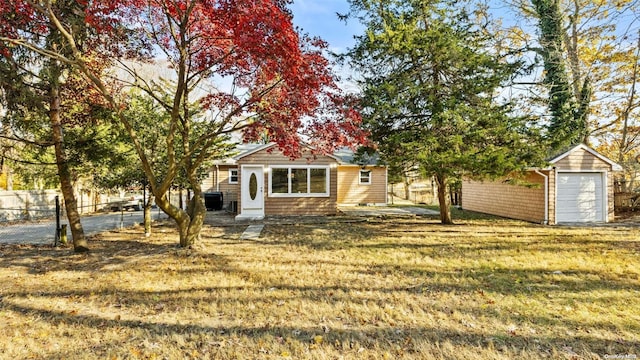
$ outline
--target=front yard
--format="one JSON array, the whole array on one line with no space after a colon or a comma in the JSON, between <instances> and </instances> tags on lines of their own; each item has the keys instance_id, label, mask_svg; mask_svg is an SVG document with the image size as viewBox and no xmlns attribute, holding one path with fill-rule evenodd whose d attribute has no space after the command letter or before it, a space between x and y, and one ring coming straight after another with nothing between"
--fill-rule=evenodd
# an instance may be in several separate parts
<instances>
[{"instance_id":1,"label":"front yard","mask_svg":"<svg viewBox=\"0 0 640 360\"><path fill-rule=\"evenodd\" d=\"M210 359L439 359L595 359L615 356L640 357L640 228L622 227L582 228L546 227L500 219L469 219L452 226L442 226L427 218L378 219L364 223L336 217L323 224L267 225L260 240L238 240L243 226L207 227L198 251L176 249L177 237L171 226L157 227L153 236L146 240L139 229L102 234L91 241L92 253L78 256L68 250L29 246L0 248L0 358L17 359Z\"/></svg>"}]
</instances>

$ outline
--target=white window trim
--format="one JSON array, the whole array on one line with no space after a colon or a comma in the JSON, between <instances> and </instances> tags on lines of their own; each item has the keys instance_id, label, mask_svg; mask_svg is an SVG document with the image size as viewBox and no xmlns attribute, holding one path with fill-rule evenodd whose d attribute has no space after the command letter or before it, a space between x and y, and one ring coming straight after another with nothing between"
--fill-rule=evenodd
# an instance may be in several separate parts
<instances>
[{"instance_id":1,"label":"white window trim","mask_svg":"<svg viewBox=\"0 0 640 360\"><path fill-rule=\"evenodd\" d=\"M268 197L301 198L326 197L330 197L330 167L323 165L273 165L268 168L269 176ZM307 169L307 190L309 191L311 171L313 169L325 169L326 193L291 193L291 181L288 182L288 193L273 193L272 189L273 179L272 180L273 169L288 169L288 177L290 180L291 169Z\"/></svg>"},{"instance_id":2,"label":"white window trim","mask_svg":"<svg viewBox=\"0 0 640 360\"><path fill-rule=\"evenodd\" d=\"M237 168L230 168L228 172L229 176L229 184L238 184L239 174L239 169ZM236 175L236 179L234 182L232 179L232 171L235 171Z\"/></svg>"},{"instance_id":3,"label":"white window trim","mask_svg":"<svg viewBox=\"0 0 640 360\"><path fill-rule=\"evenodd\" d=\"M371 185L372 183L372 170L368 169L360 169L358 173L358 181L359 185ZM369 176L368 177L368 182L362 182L362 172L366 172L364 171L368 172Z\"/></svg>"}]
</instances>

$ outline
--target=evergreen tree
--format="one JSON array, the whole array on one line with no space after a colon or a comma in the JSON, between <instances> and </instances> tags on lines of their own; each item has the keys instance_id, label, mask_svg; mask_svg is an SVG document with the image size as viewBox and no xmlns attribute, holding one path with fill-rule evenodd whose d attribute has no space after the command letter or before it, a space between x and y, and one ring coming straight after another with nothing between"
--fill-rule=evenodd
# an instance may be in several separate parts
<instances>
[{"instance_id":1,"label":"evergreen tree","mask_svg":"<svg viewBox=\"0 0 640 360\"><path fill-rule=\"evenodd\" d=\"M497 176L538 163L541 159L531 136L533 132L525 118L512 116L509 104L497 99L500 89L518 70L520 64L512 63L489 49L487 28L473 22L459 2L455 4L449 2L381 0L366 1L352 0L350 17L359 19L366 27L366 34L358 37L356 46L349 51L348 58L361 75L363 117L382 153L389 162L398 164L417 162L426 176L433 176L437 183L441 223L452 224L447 186L463 176L478 178Z\"/></svg>"}]
</instances>

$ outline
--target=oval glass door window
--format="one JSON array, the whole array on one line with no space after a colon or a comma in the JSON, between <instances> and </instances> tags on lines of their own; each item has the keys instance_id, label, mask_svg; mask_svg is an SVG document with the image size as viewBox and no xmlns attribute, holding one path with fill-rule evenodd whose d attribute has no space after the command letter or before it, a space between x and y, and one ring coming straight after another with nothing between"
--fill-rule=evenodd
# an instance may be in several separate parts
<instances>
[{"instance_id":1,"label":"oval glass door window","mask_svg":"<svg viewBox=\"0 0 640 360\"><path fill-rule=\"evenodd\" d=\"M257 195L257 177L255 173L252 173L249 180L249 193L251 200L255 200Z\"/></svg>"}]
</instances>

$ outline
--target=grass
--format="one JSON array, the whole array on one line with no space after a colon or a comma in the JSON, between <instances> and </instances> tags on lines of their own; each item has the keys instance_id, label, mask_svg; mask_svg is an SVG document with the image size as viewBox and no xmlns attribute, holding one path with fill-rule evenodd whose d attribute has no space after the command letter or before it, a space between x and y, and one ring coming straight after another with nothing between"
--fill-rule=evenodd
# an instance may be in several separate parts
<instances>
[{"instance_id":1,"label":"grass","mask_svg":"<svg viewBox=\"0 0 640 360\"><path fill-rule=\"evenodd\" d=\"M640 356L640 228L616 227L581 228L547 227L500 219L479 219L473 216L447 227L427 218L378 219L365 222L344 222L337 216L322 224L266 225L261 238L251 241L238 239L243 227L207 226L198 250L176 249L177 235L169 225L156 227L153 237L145 239L138 228L102 234L91 240L91 253L77 256L68 249L27 246L0 247L0 358L13 359L481 359L598 359L616 355Z\"/></svg>"}]
</instances>

